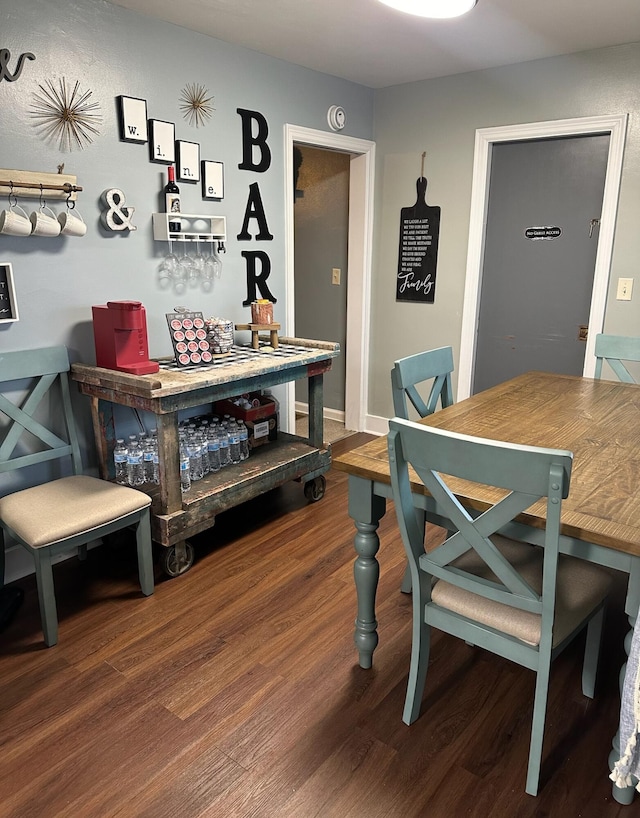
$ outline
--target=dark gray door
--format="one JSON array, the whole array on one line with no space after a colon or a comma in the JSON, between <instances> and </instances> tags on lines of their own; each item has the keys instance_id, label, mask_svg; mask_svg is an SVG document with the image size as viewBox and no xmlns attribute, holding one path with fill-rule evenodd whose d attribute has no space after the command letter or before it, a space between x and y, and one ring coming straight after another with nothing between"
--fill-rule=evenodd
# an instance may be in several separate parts
<instances>
[{"instance_id":1,"label":"dark gray door","mask_svg":"<svg viewBox=\"0 0 640 818\"><path fill-rule=\"evenodd\" d=\"M536 369L565 374L582 375L585 350L584 340L580 340L580 327L588 325L598 237L600 219L608 156L609 134L501 143L493 146L474 372L473 393L478 392L524 372Z\"/></svg>"}]
</instances>

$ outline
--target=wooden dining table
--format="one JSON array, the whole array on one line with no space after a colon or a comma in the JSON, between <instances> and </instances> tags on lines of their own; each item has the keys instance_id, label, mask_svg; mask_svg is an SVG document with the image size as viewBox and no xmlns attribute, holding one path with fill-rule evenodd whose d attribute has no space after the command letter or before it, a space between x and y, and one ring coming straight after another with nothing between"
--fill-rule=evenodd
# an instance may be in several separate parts
<instances>
[{"instance_id":1,"label":"wooden dining table","mask_svg":"<svg viewBox=\"0 0 640 818\"><path fill-rule=\"evenodd\" d=\"M423 424L483 438L572 451L574 459L570 492L562 507L561 551L624 572L629 576L624 608L632 629L640 606L640 385L531 371L482 392L418 421ZM354 576L357 599L357 614L354 638L361 668L370 668L378 641L375 601L380 568L376 555L380 544L377 530L392 494L386 440L384 436L333 458L333 468L349 474L349 512L356 526ZM497 499L496 491L460 481L454 489L464 505L480 511ZM523 513L518 524L527 528L527 539L542 539L545 509L543 501ZM412 484L415 505L425 510L428 521L443 523L421 481L415 475ZM614 797L621 803L630 803L634 793L614 788ZM610 758L611 769L618 756L617 737Z\"/></svg>"}]
</instances>

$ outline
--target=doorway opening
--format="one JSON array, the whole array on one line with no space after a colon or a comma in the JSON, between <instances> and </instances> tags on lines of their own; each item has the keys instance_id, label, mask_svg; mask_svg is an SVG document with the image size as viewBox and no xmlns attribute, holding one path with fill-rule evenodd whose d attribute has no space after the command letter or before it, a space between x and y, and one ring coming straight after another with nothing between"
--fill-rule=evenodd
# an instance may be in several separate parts
<instances>
[{"instance_id":1,"label":"doorway opening","mask_svg":"<svg viewBox=\"0 0 640 818\"><path fill-rule=\"evenodd\" d=\"M368 350L373 209L375 144L369 141L286 124L285 134L286 306L286 334L295 336L297 332L295 300L295 293L294 150L295 146L307 146L341 152L349 156L348 206L348 243L346 281L346 350L341 350L344 357L344 421L346 428L356 431L363 431L367 396ZM287 389L288 412L284 420L288 431L295 429L295 384L288 384Z\"/></svg>"},{"instance_id":2,"label":"doorway opening","mask_svg":"<svg viewBox=\"0 0 640 818\"><path fill-rule=\"evenodd\" d=\"M345 361L347 354L346 332L347 322L346 317L348 278L348 227L350 154L296 143L294 149L295 192L294 197L294 307L296 337L315 340L325 340L339 343L342 354L334 358L332 367L323 378L324 438L328 443L337 440L349 431L345 424ZM308 433L307 382L300 380L295 382L296 416L296 434L305 438Z\"/></svg>"},{"instance_id":3,"label":"doorway opening","mask_svg":"<svg viewBox=\"0 0 640 818\"><path fill-rule=\"evenodd\" d=\"M602 116L476 130L470 224L458 380L458 401L471 395L475 363L485 241L485 227L488 205L492 150L497 143L594 134L608 134L610 138L597 250L584 359L583 376L593 376L595 365L594 351L595 335L602 331L611 264L627 119L626 115Z\"/></svg>"}]
</instances>

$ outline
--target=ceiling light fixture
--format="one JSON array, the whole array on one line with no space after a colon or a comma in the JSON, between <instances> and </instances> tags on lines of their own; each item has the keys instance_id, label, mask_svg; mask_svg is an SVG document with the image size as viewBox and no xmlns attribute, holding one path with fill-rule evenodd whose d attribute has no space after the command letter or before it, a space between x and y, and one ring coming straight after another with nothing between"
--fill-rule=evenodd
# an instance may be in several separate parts
<instances>
[{"instance_id":1,"label":"ceiling light fixture","mask_svg":"<svg viewBox=\"0 0 640 818\"><path fill-rule=\"evenodd\" d=\"M412 15L433 18L451 18L460 16L471 10L476 4L478 0L379 0L384 4L395 9Z\"/></svg>"}]
</instances>

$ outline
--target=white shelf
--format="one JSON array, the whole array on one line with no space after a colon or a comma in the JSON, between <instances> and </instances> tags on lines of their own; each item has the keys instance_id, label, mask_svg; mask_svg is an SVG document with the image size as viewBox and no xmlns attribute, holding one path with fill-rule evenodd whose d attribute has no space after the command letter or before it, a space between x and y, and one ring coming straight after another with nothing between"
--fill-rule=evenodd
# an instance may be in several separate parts
<instances>
[{"instance_id":1,"label":"white shelf","mask_svg":"<svg viewBox=\"0 0 640 818\"><path fill-rule=\"evenodd\" d=\"M226 241L226 217L222 216L201 215L180 213L181 214L152 213L154 239L158 241ZM175 220L178 216L182 226L181 232L169 231L169 220Z\"/></svg>"}]
</instances>

